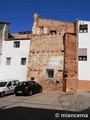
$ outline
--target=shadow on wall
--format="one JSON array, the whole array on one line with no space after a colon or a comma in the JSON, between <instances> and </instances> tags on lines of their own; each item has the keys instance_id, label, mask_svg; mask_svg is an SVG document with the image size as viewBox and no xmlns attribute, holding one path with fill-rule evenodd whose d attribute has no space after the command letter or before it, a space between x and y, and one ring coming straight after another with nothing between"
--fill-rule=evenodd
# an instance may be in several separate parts
<instances>
[{"instance_id":1,"label":"shadow on wall","mask_svg":"<svg viewBox=\"0 0 90 120\"><path fill-rule=\"evenodd\" d=\"M79 120L83 119L87 119L90 120L90 108L87 109L80 112L65 111L59 110L53 110L45 109L35 108L21 107L17 107L5 109L4 108L3 106L1 109L0 107L0 120L67 120L68 118L72 120L72 119L74 120L81 119ZM71 118L73 117L69 118L71 117L61 117L61 114L65 114L67 116L71 114L80 114L78 115L83 114L86 116L87 113L88 117L89 118L83 117L79 117L75 118L77 117Z\"/></svg>"}]
</instances>

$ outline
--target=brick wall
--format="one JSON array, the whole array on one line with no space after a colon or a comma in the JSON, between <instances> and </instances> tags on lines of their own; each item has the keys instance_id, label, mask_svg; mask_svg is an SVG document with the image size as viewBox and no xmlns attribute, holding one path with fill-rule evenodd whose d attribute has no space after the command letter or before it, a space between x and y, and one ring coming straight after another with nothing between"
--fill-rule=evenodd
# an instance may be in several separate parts
<instances>
[{"instance_id":1,"label":"brick wall","mask_svg":"<svg viewBox=\"0 0 90 120\"><path fill-rule=\"evenodd\" d=\"M74 23L65 22L52 20L43 19L39 18L37 22L38 22L38 26L43 27L41 26L46 26L47 27L51 30L56 30L57 32L61 32L63 30L67 32L74 33Z\"/></svg>"},{"instance_id":2,"label":"brick wall","mask_svg":"<svg viewBox=\"0 0 90 120\"><path fill-rule=\"evenodd\" d=\"M65 34L64 42L65 40L64 45L65 48L64 57L65 55L64 60L64 79L65 89L63 89L67 92L72 91L76 91L78 88L78 66L77 51L77 39L76 35L67 33L68 34Z\"/></svg>"},{"instance_id":3,"label":"brick wall","mask_svg":"<svg viewBox=\"0 0 90 120\"><path fill-rule=\"evenodd\" d=\"M64 65L65 67L65 71L69 65L72 61L69 61L71 62L65 61L67 63L67 67L65 63L64 64L64 58L66 58L66 56L64 56L68 53L64 54L64 39L67 39L66 42L70 42L66 44L71 46L70 47L70 48L75 49L75 53L76 51L76 47L73 47L73 46L75 42L76 38L75 34L74 36L70 34L69 36L70 40L65 37L64 38L65 33L74 33L75 29L75 27L74 23L64 22L47 19L43 19L38 16L40 15L35 14L34 17L34 22L32 28L32 32L33 34L30 47L29 60L27 76L28 80L34 79L34 80L38 82L42 85L44 89L55 90L55 89L59 90L63 90L64 87L66 89L65 85L68 86L70 86L67 84L71 83L69 84L73 87L72 83L69 82L65 83L63 80ZM47 75L47 69L52 69L54 70L54 74L53 78L49 78ZM70 69L71 72L68 74L70 74L68 78L66 80L70 77L74 69ZM69 53L73 55L73 50ZM67 50L69 50L68 48L67 46ZM76 63L76 61L73 61L74 62ZM75 77L75 76L73 77L74 79ZM72 78L72 77L70 78L71 80ZM71 42L72 44L69 43ZM77 74L76 77L77 79ZM74 57L76 57L75 55ZM46 29L43 29L44 28Z\"/></svg>"},{"instance_id":4,"label":"brick wall","mask_svg":"<svg viewBox=\"0 0 90 120\"><path fill-rule=\"evenodd\" d=\"M50 31L56 31L56 33L58 33L63 34L68 32L69 33L74 33L75 31L75 24L72 22L65 22L59 21L48 19L44 19L40 18L38 14L35 14L34 17L34 22L32 28L32 32L35 34L42 34L42 28L45 27L47 28L47 33L50 34Z\"/></svg>"},{"instance_id":5,"label":"brick wall","mask_svg":"<svg viewBox=\"0 0 90 120\"><path fill-rule=\"evenodd\" d=\"M35 80L41 84L42 84L42 86L46 89L56 89L56 80L60 81L61 82L62 82L63 74L63 53L64 55L63 50L63 40L62 36L57 34L58 35L54 34L56 35L36 35L32 37L31 44L30 52L29 57L29 63L28 76L28 80L32 80L31 79L33 76ZM52 78L48 78L46 74L46 69L54 69L54 77ZM60 87L59 84L58 87Z\"/></svg>"}]
</instances>

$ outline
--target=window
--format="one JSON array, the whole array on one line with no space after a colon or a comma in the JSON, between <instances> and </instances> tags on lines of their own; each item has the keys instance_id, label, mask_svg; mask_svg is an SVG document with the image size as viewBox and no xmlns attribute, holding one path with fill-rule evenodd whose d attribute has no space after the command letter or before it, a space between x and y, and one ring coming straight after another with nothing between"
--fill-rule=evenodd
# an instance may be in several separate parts
<instances>
[{"instance_id":1,"label":"window","mask_svg":"<svg viewBox=\"0 0 90 120\"><path fill-rule=\"evenodd\" d=\"M14 48L19 48L20 46L20 41L15 41L14 44Z\"/></svg>"},{"instance_id":2,"label":"window","mask_svg":"<svg viewBox=\"0 0 90 120\"><path fill-rule=\"evenodd\" d=\"M21 58L21 65L26 65L26 58Z\"/></svg>"},{"instance_id":3,"label":"window","mask_svg":"<svg viewBox=\"0 0 90 120\"><path fill-rule=\"evenodd\" d=\"M82 24L84 25L79 25L79 31L80 33L84 33L88 32L88 25L86 24Z\"/></svg>"},{"instance_id":4,"label":"window","mask_svg":"<svg viewBox=\"0 0 90 120\"><path fill-rule=\"evenodd\" d=\"M19 82L20 81L16 80L12 82L13 86L15 86L19 84Z\"/></svg>"},{"instance_id":5,"label":"window","mask_svg":"<svg viewBox=\"0 0 90 120\"><path fill-rule=\"evenodd\" d=\"M7 85L7 87L10 87L12 85L10 81Z\"/></svg>"},{"instance_id":6,"label":"window","mask_svg":"<svg viewBox=\"0 0 90 120\"><path fill-rule=\"evenodd\" d=\"M78 60L81 61L87 61L87 48L82 48L78 50Z\"/></svg>"},{"instance_id":7,"label":"window","mask_svg":"<svg viewBox=\"0 0 90 120\"><path fill-rule=\"evenodd\" d=\"M78 57L79 61L87 61L87 56L80 56Z\"/></svg>"},{"instance_id":8,"label":"window","mask_svg":"<svg viewBox=\"0 0 90 120\"><path fill-rule=\"evenodd\" d=\"M6 60L6 65L10 65L11 63L11 57L7 57Z\"/></svg>"},{"instance_id":9,"label":"window","mask_svg":"<svg viewBox=\"0 0 90 120\"><path fill-rule=\"evenodd\" d=\"M8 82L0 82L0 87L4 87L7 83Z\"/></svg>"},{"instance_id":10,"label":"window","mask_svg":"<svg viewBox=\"0 0 90 120\"><path fill-rule=\"evenodd\" d=\"M54 69L46 69L46 74L48 78L54 78Z\"/></svg>"}]
</instances>

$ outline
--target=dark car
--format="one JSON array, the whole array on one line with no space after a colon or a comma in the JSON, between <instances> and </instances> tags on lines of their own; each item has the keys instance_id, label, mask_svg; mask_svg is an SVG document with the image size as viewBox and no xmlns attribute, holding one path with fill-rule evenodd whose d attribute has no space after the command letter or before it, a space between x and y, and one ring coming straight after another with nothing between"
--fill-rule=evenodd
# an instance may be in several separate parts
<instances>
[{"instance_id":1,"label":"dark car","mask_svg":"<svg viewBox=\"0 0 90 120\"><path fill-rule=\"evenodd\" d=\"M25 82L20 82L15 88L15 94L16 96L21 95L30 95L31 96L33 94L37 93L42 92L42 86L41 85L34 81L23 81Z\"/></svg>"}]
</instances>

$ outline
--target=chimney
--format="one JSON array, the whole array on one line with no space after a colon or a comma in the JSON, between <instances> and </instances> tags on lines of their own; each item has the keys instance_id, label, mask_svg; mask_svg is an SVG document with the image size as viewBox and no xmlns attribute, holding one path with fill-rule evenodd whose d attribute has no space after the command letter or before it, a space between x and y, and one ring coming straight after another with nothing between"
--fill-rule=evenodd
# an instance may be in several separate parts
<instances>
[{"instance_id":1,"label":"chimney","mask_svg":"<svg viewBox=\"0 0 90 120\"><path fill-rule=\"evenodd\" d=\"M8 39L9 28L9 24L11 23L4 22L0 22L0 40L3 40Z\"/></svg>"},{"instance_id":2,"label":"chimney","mask_svg":"<svg viewBox=\"0 0 90 120\"><path fill-rule=\"evenodd\" d=\"M3 40L8 39L9 27L9 23L5 22L0 22L0 56L2 54L2 50Z\"/></svg>"}]
</instances>

